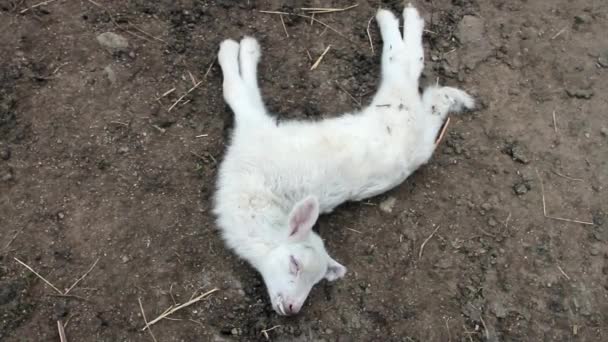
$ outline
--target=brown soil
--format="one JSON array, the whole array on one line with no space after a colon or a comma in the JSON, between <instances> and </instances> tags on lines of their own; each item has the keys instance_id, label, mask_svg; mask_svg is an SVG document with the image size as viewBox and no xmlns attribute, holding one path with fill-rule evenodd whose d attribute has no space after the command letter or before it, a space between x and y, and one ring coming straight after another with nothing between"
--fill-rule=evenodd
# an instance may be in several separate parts
<instances>
[{"instance_id":1,"label":"brown soil","mask_svg":"<svg viewBox=\"0 0 608 342\"><path fill-rule=\"evenodd\" d=\"M271 310L261 279L249 266L225 249L216 231L210 209L218 161L222 158L232 115L221 97L221 69L214 63L203 83L170 112L169 106L193 86L189 73L201 81L223 40L251 33L262 42L260 81L268 107L282 118L317 118L354 109L357 101L368 103L378 83L380 36L373 20L370 29L376 53L372 54L365 29L380 1L358 1L359 6L348 11L315 16L342 33L344 37L300 17L285 16L286 36L279 17L256 10L300 11L300 7L325 6L345 7L353 2L297 1L102 1L72 1L60 0L20 13L40 1L1 0L0 11L0 341L59 341L56 320L65 321L68 341L152 341L143 326L138 297L151 320L173 303L187 301L194 292L219 287L221 291L153 326L157 341L266 341L261 330L279 326L267 334L274 341L608 341L608 68L608 2L601 0L557 1L444 0L416 1L428 22L425 37L427 60L423 84L438 82L466 89L477 97L481 109L453 118L447 134L432 161L395 190L364 203L347 204L319 220L318 229L333 256L350 269L345 280L316 286L300 316L282 319ZM64 298L15 261L15 257L27 263L61 290L68 287L99 258L97 266ZM110 52L95 39L103 32L114 32L128 38L128 48ZM587 225L543 217L541 184L536 169L543 180L547 215L593 222ZM329 43L332 48L315 71L309 67ZM420 245L438 227L419 259ZM401 0L382 5L400 11ZM161 99L156 99L171 88L177 89Z\"/></svg>"}]
</instances>

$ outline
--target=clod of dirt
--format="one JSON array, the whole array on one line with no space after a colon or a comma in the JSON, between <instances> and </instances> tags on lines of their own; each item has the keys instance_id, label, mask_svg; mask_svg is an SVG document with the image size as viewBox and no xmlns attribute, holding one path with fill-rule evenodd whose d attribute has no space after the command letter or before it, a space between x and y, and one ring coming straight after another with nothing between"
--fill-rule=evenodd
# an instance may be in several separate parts
<instances>
[{"instance_id":1,"label":"clod of dirt","mask_svg":"<svg viewBox=\"0 0 608 342\"><path fill-rule=\"evenodd\" d=\"M394 197L388 197L386 200L382 201L379 205L380 210L386 213L392 213L395 205L396 203L396 198Z\"/></svg>"},{"instance_id":2,"label":"clod of dirt","mask_svg":"<svg viewBox=\"0 0 608 342\"><path fill-rule=\"evenodd\" d=\"M571 97L582 99L590 99L594 94L593 90L589 89L573 88L575 87L571 88L566 88L566 93Z\"/></svg>"},{"instance_id":3,"label":"clod of dirt","mask_svg":"<svg viewBox=\"0 0 608 342\"><path fill-rule=\"evenodd\" d=\"M97 40L101 45L105 47L111 52L123 52L127 50L129 46L128 40L124 37L115 33L111 32L106 32L97 36Z\"/></svg>"},{"instance_id":4,"label":"clod of dirt","mask_svg":"<svg viewBox=\"0 0 608 342\"><path fill-rule=\"evenodd\" d=\"M606 68L608 68L608 49L606 49L599 55L598 59L598 63L601 67Z\"/></svg>"},{"instance_id":5,"label":"clod of dirt","mask_svg":"<svg viewBox=\"0 0 608 342\"><path fill-rule=\"evenodd\" d=\"M462 45L461 54L462 52L462 60L468 69L473 69L481 62L487 58L493 53L493 49L488 39L488 36L485 31L485 23L483 19L469 15L465 15L462 19L457 28L455 35Z\"/></svg>"},{"instance_id":6,"label":"clod of dirt","mask_svg":"<svg viewBox=\"0 0 608 342\"><path fill-rule=\"evenodd\" d=\"M600 130L600 134L604 137L608 137L608 128L606 127L601 127Z\"/></svg>"},{"instance_id":7,"label":"clod of dirt","mask_svg":"<svg viewBox=\"0 0 608 342\"><path fill-rule=\"evenodd\" d=\"M107 65L103 70L109 80L111 84L115 84L117 80L117 77L115 72L110 65Z\"/></svg>"},{"instance_id":8,"label":"clod of dirt","mask_svg":"<svg viewBox=\"0 0 608 342\"><path fill-rule=\"evenodd\" d=\"M8 146L0 146L0 159L5 160L9 160L11 155L11 151Z\"/></svg>"},{"instance_id":9,"label":"clod of dirt","mask_svg":"<svg viewBox=\"0 0 608 342\"><path fill-rule=\"evenodd\" d=\"M519 162L523 164L528 164L530 161L529 156L528 158L529 153L528 149L520 143L516 141L512 142L507 142L506 146L504 147L503 152L509 155L515 161Z\"/></svg>"},{"instance_id":10,"label":"clod of dirt","mask_svg":"<svg viewBox=\"0 0 608 342\"><path fill-rule=\"evenodd\" d=\"M490 304L490 309L493 314L498 318L505 318L507 315L507 310L504 305L500 302L496 301Z\"/></svg>"},{"instance_id":11,"label":"clod of dirt","mask_svg":"<svg viewBox=\"0 0 608 342\"><path fill-rule=\"evenodd\" d=\"M514 192L519 196L526 194L531 188L530 184L527 182L522 182L515 184L513 187Z\"/></svg>"},{"instance_id":12,"label":"clod of dirt","mask_svg":"<svg viewBox=\"0 0 608 342\"><path fill-rule=\"evenodd\" d=\"M12 168L9 167L9 168L2 170L0 170L0 182L8 182L14 179L14 174Z\"/></svg>"}]
</instances>

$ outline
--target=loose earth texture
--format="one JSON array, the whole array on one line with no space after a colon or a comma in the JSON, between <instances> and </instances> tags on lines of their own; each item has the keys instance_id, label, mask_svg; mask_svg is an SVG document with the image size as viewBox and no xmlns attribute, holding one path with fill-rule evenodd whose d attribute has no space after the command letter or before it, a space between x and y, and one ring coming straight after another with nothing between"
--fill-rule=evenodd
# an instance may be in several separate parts
<instances>
[{"instance_id":1,"label":"loose earth texture","mask_svg":"<svg viewBox=\"0 0 608 342\"><path fill-rule=\"evenodd\" d=\"M414 2L427 21L424 39L427 63L421 83L453 85L475 95L480 109L451 118L449 128L433 159L396 189L364 203L347 204L319 220L316 229L326 241L330 253L350 270L344 280L316 285L300 315L286 318L274 314L259 275L225 248L210 213L215 177L232 125L232 115L221 97L221 72L215 60L220 41L248 34L258 38L263 48L260 83L266 103L279 119L319 119L352 110L369 102L378 84L381 40L373 18L379 5L400 12L403 1L155 1L57 0L26 10L41 1L1 0L0 11L0 341L60 341L57 320L63 325L68 341L152 341L140 309L150 322L171 306L218 287L218 291L154 324L150 329L157 341L607 341L608 329L608 2L601 0L557 1L439 0ZM310 15L303 7L350 7L347 11L314 14L317 21L301 16L259 13L264 10ZM58 289L52 288L15 259L24 262ZM332 45L314 71L310 69L328 46Z\"/></svg>"}]
</instances>

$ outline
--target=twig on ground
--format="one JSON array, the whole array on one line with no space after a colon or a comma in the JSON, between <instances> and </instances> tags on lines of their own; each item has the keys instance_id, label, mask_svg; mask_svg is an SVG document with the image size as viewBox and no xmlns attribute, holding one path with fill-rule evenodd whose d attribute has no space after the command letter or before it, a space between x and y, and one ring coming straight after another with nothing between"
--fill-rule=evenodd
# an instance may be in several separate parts
<instances>
[{"instance_id":1,"label":"twig on ground","mask_svg":"<svg viewBox=\"0 0 608 342\"><path fill-rule=\"evenodd\" d=\"M445 319L445 324L447 329L448 335L448 342L451 342L451 334L449 324L449 317Z\"/></svg>"},{"instance_id":2,"label":"twig on ground","mask_svg":"<svg viewBox=\"0 0 608 342\"><path fill-rule=\"evenodd\" d=\"M280 327L281 327L281 325L277 325L267 329L261 330L261 334L268 340L270 340L268 333L268 332Z\"/></svg>"},{"instance_id":3,"label":"twig on ground","mask_svg":"<svg viewBox=\"0 0 608 342\"><path fill-rule=\"evenodd\" d=\"M370 48L373 56L375 54L374 52L374 48L372 38L370 33L370 29L371 21L372 21L374 17L373 16L369 19L366 30L370 45Z\"/></svg>"},{"instance_id":4,"label":"twig on ground","mask_svg":"<svg viewBox=\"0 0 608 342\"><path fill-rule=\"evenodd\" d=\"M142 39L149 42L153 42L150 39L146 38L126 29L119 24L118 23L114 18L110 10L106 7L92 0L87 0L87 1L96 6L104 10L108 15L113 24L119 29L138 38ZM163 42L166 42L161 39L153 36L150 34L145 32L131 23L127 23L131 26L137 30L156 40Z\"/></svg>"},{"instance_id":5,"label":"twig on ground","mask_svg":"<svg viewBox=\"0 0 608 342\"><path fill-rule=\"evenodd\" d=\"M284 32L287 38L291 37L290 36L287 30L283 17L283 15L280 15L280 18Z\"/></svg>"},{"instance_id":6,"label":"twig on ground","mask_svg":"<svg viewBox=\"0 0 608 342\"><path fill-rule=\"evenodd\" d=\"M486 341L488 341L490 340L490 336L489 331L481 314L481 308L480 311L480 315L479 317L482 324L483 325L486 339Z\"/></svg>"},{"instance_id":7,"label":"twig on ground","mask_svg":"<svg viewBox=\"0 0 608 342\"><path fill-rule=\"evenodd\" d=\"M196 86L197 81L193 74L188 70L188 73L194 87L195 84Z\"/></svg>"},{"instance_id":8,"label":"twig on ground","mask_svg":"<svg viewBox=\"0 0 608 342\"><path fill-rule=\"evenodd\" d=\"M65 333L64 324L59 320L58 319L57 324L60 340L60 342L67 342L66 334Z\"/></svg>"},{"instance_id":9,"label":"twig on ground","mask_svg":"<svg viewBox=\"0 0 608 342\"><path fill-rule=\"evenodd\" d=\"M321 8L323 7L315 8L301 8L302 11L308 12L314 14L321 14L339 12L345 11L354 8L358 6L360 4L356 4L343 8Z\"/></svg>"},{"instance_id":10,"label":"twig on ground","mask_svg":"<svg viewBox=\"0 0 608 342\"><path fill-rule=\"evenodd\" d=\"M560 173L554 170L551 171L558 176L574 181L584 181L583 179L570 177L566 175Z\"/></svg>"},{"instance_id":11,"label":"twig on ground","mask_svg":"<svg viewBox=\"0 0 608 342\"><path fill-rule=\"evenodd\" d=\"M175 91L177 89L174 87L165 92L159 97L156 99L158 100L164 97L165 97Z\"/></svg>"},{"instance_id":12,"label":"twig on ground","mask_svg":"<svg viewBox=\"0 0 608 342\"><path fill-rule=\"evenodd\" d=\"M448 116L438 137L435 143L436 147L441 142L443 138L448 126L450 122L450 117Z\"/></svg>"},{"instance_id":13,"label":"twig on ground","mask_svg":"<svg viewBox=\"0 0 608 342\"><path fill-rule=\"evenodd\" d=\"M197 88L203 83L203 81L207 79L207 75L209 75L209 71L211 71L211 68L215 62L215 58L211 63L207 69L207 70L203 76L203 79L199 81L183 95L178 98L171 106L167 111L169 112L189 94Z\"/></svg>"},{"instance_id":14,"label":"twig on ground","mask_svg":"<svg viewBox=\"0 0 608 342\"><path fill-rule=\"evenodd\" d=\"M309 19L322 25L337 34L341 37L345 39L354 44L356 44L356 43L339 31L331 26L322 21L319 20L313 17L296 13L292 13L277 11L271 11L261 10L258 12L263 13L269 14L288 15L298 16L300 17Z\"/></svg>"},{"instance_id":15,"label":"twig on ground","mask_svg":"<svg viewBox=\"0 0 608 342\"><path fill-rule=\"evenodd\" d=\"M347 94L360 108L361 106L361 102L355 98L352 94L345 89L336 81L336 84L339 88L341 90Z\"/></svg>"},{"instance_id":16,"label":"twig on ground","mask_svg":"<svg viewBox=\"0 0 608 342\"><path fill-rule=\"evenodd\" d=\"M440 227L439 224L435 229L423 242L420 247L419 256L419 260L421 259L423 252L425 246L428 242L435 234Z\"/></svg>"},{"instance_id":17,"label":"twig on ground","mask_svg":"<svg viewBox=\"0 0 608 342\"><path fill-rule=\"evenodd\" d=\"M506 219L505 220L504 224L505 228L508 228L508 224L511 217L511 213L510 211Z\"/></svg>"},{"instance_id":18,"label":"twig on ground","mask_svg":"<svg viewBox=\"0 0 608 342\"><path fill-rule=\"evenodd\" d=\"M555 39L563 33L566 29L566 27L564 27L553 36L550 39L550 40L554 40Z\"/></svg>"},{"instance_id":19,"label":"twig on ground","mask_svg":"<svg viewBox=\"0 0 608 342\"><path fill-rule=\"evenodd\" d=\"M8 242L5 246L3 250L3 254L4 253L8 252L10 246L21 232L24 230L24 227L23 227L17 231Z\"/></svg>"},{"instance_id":20,"label":"twig on ground","mask_svg":"<svg viewBox=\"0 0 608 342\"><path fill-rule=\"evenodd\" d=\"M362 234L362 232L361 231L350 228L347 227L346 229L350 230L357 233Z\"/></svg>"},{"instance_id":21,"label":"twig on ground","mask_svg":"<svg viewBox=\"0 0 608 342\"><path fill-rule=\"evenodd\" d=\"M565 276L567 280L570 280L571 279L558 264L557 267L561 273Z\"/></svg>"},{"instance_id":22,"label":"twig on ground","mask_svg":"<svg viewBox=\"0 0 608 342\"><path fill-rule=\"evenodd\" d=\"M556 220L574 223L577 223L587 225L594 225L594 223L592 222L578 220L552 216L547 215L546 206L546 204L544 192L544 186L543 181L537 169L535 169L538 178L540 183L541 188L541 192L543 209L543 213L544 217Z\"/></svg>"},{"instance_id":23,"label":"twig on ground","mask_svg":"<svg viewBox=\"0 0 608 342\"><path fill-rule=\"evenodd\" d=\"M150 325L147 320L143 306L141 300L141 298L138 298L138 300L139 304L143 319L145 323L145 326L144 331L147 327L150 335L155 342L157 342L157 341L151 329L149 329L150 327Z\"/></svg>"},{"instance_id":24,"label":"twig on ground","mask_svg":"<svg viewBox=\"0 0 608 342\"><path fill-rule=\"evenodd\" d=\"M146 322L146 326L141 331L148 329L152 325L172 314L203 299L204 299L213 293L220 290L218 288L214 288L214 289L193 298L192 298L187 302L183 304L176 306L171 306L163 312L163 313L153 320L149 322ZM140 304L141 306L141 301ZM143 308L142 311L143 313Z\"/></svg>"},{"instance_id":25,"label":"twig on ground","mask_svg":"<svg viewBox=\"0 0 608 342\"><path fill-rule=\"evenodd\" d=\"M44 1L40 3L39 3L27 8L20 11L20 14L22 14L26 12L35 8L49 4L57 0L46 0L48 1Z\"/></svg>"},{"instance_id":26,"label":"twig on ground","mask_svg":"<svg viewBox=\"0 0 608 342\"><path fill-rule=\"evenodd\" d=\"M558 129L556 119L555 111L552 112L552 113L554 129L555 133L558 134Z\"/></svg>"},{"instance_id":27,"label":"twig on ground","mask_svg":"<svg viewBox=\"0 0 608 342\"><path fill-rule=\"evenodd\" d=\"M26 264L17 258L15 256L14 259L15 260L23 266L33 273L39 278L42 280L53 289L58 293L61 295L63 295L65 294L61 291L50 282L43 277L38 273L31 267Z\"/></svg>"},{"instance_id":28,"label":"twig on ground","mask_svg":"<svg viewBox=\"0 0 608 342\"><path fill-rule=\"evenodd\" d=\"M97 258L96 260L87 271L70 286L64 293L64 295L66 295L82 280L91 272L96 265L100 259L101 258Z\"/></svg>"},{"instance_id":29,"label":"twig on ground","mask_svg":"<svg viewBox=\"0 0 608 342\"><path fill-rule=\"evenodd\" d=\"M324 57L330 49L331 47L331 45L328 45L326 49L324 51L316 61L311 67L310 69L311 71L316 69L319 65Z\"/></svg>"}]
</instances>

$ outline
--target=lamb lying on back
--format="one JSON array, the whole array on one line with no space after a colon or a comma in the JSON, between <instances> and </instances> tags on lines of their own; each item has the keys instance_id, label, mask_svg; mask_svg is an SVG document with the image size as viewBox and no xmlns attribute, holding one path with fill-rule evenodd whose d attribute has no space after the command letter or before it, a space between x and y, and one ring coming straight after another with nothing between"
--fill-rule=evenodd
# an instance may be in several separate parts
<instances>
[{"instance_id":1,"label":"lamb lying on back","mask_svg":"<svg viewBox=\"0 0 608 342\"><path fill-rule=\"evenodd\" d=\"M291 315L299 312L313 285L323 279L332 281L345 276L346 268L328 255L322 240L312 229L320 213L328 213L346 201L357 201L380 194L400 184L414 171L429 160L435 148L435 140L448 112L474 107L472 98L463 91L448 87L430 87L420 96L417 83L423 68L424 53L422 43L423 21L415 8L409 6L404 9L404 35L400 33L398 19L388 10L379 10L376 17L383 40L381 85L371 104L360 112L316 122L294 121L278 124L267 113L258 87L256 71L260 55L260 47L255 39L246 36L238 43L232 40L222 41L218 57L224 77L223 87L224 97L236 116L232 139L220 168L214 209L225 243L260 272L266 285L274 310L282 315Z\"/></svg>"}]
</instances>

